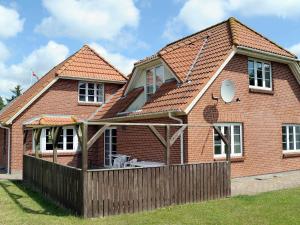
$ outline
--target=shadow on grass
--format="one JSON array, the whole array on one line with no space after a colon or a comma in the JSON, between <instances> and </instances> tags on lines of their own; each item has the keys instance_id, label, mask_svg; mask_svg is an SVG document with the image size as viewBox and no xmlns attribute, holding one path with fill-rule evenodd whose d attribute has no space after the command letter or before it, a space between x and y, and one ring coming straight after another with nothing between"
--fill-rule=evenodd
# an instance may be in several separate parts
<instances>
[{"instance_id":1,"label":"shadow on grass","mask_svg":"<svg viewBox=\"0 0 300 225\"><path fill-rule=\"evenodd\" d=\"M30 188L23 184L22 181L17 180L13 181L14 180L10 181L0 181L0 185L3 189L16 205L26 213L33 214L42 215L65 216L69 216L74 215L71 212L58 206L53 202L50 200L45 198L39 193L30 189ZM26 198L38 204L42 209L33 209L36 207L30 207L31 203L26 204L25 205L23 200L26 200Z\"/></svg>"}]
</instances>

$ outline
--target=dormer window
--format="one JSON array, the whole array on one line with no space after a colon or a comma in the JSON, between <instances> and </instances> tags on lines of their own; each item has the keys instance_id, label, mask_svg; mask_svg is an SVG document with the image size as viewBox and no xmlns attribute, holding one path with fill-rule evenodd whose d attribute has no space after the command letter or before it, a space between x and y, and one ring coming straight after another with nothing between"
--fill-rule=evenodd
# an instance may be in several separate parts
<instances>
[{"instance_id":1,"label":"dormer window","mask_svg":"<svg viewBox=\"0 0 300 225\"><path fill-rule=\"evenodd\" d=\"M146 71L146 85L145 89L146 93L146 100L148 101L151 97L159 88L164 82L164 69L162 65L160 65L147 70Z\"/></svg>"},{"instance_id":2,"label":"dormer window","mask_svg":"<svg viewBox=\"0 0 300 225\"><path fill-rule=\"evenodd\" d=\"M251 88L258 89L271 90L272 88L272 81L271 68L271 64L266 62L260 61L262 60L249 59L248 62L248 67L249 83L249 87Z\"/></svg>"},{"instance_id":3,"label":"dormer window","mask_svg":"<svg viewBox=\"0 0 300 225\"><path fill-rule=\"evenodd\" d=\"M78 98L79 102L90 103L103 103L104 101L104 84L102 83L95 83L83 82L79 82L79 94Z\"/></svg>"}]
</instances>

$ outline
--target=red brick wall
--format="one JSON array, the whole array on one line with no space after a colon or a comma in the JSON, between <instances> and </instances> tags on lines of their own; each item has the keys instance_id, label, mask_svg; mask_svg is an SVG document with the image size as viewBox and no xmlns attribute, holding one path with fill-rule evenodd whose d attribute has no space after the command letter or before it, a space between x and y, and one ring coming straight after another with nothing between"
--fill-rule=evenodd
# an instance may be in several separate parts
<instances>
[{"instance_id":1,"label":"red brick wall","mask_svg":"<svg viewBox=\"0 0 300 225\"><path fill-rule=\"evenodd\" d=\"M236 55L229 63L220 75L191 112L188 117L188 123L229 122L238 122L243 123L243 138L244 162L232 162L232 172L234 177L271 173L291 170L300 169L300 157L290 158L283 158L281 128L283 123L293 123L300 124L300 113L299 109L300 105L300 87L294 76L287 65L272 62L272 69L274 94L250 93L248 85L247 60L247 56ZM189 148L188 157L188 162L210 161L213 160L213 133L211 128L189 128L188 144ZM234 81L236 88L236 97L242 101L225 104L220 98L219 102L212 100L212 93L215 96L220 96L220 90L221 82L226 79L230 79Z\"/></svg>"},{"instance_id":2,"label":"red brick wall","mask_svg":"<svg viewBox=\"0 0 300 225\"><path fill-rule=\"evenodd\" d=\"M86 118L90 116L100 105L86 105L78 103L78 81L72 80L60 80L57 82L26 110L15 120L12 126L12 143L11 147L12 151L11 156L11 164L12 172L20 171L22 169L23 141L22 124L26 121L34 117L38 116L42 114L55 114L74 115L80 118ZM122 86L115 84L105 84L105 98L107 99L118 90ZM68 162L70 158L72 161L74 156L66 156L64 162Z\"/></svg>"},{"instance_id":3,"label":"red brick wall","mask_svg":"<svg viewBox=\"0 0 300 225\"><path fill-rule=\"evenodd\" d=\"M5 129L1 128L0 129L0 168L8 166L7 165L7 131Z\"/></svg>"}]
</instances>

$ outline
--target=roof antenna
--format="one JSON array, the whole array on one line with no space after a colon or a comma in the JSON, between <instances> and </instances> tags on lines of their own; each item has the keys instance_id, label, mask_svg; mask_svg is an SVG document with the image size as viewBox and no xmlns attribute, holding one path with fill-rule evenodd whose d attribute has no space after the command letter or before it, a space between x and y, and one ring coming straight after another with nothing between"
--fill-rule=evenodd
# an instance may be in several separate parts
<instances>
[{"instance_id":1,"label":"roof antenna","mask_svg":"<svg viewBox=\"0 0 300 225\"><path fill-rule=\"evenodd\" d=\"M192 81L188 79L190 78L189 77L198 61L199 61L201 54L203 51L208 41L210 34L211 36L210 31L205 38L203 43L197 55L187 73L186 77L185 82L189 83Z\"/></svg>"}]
</instances>

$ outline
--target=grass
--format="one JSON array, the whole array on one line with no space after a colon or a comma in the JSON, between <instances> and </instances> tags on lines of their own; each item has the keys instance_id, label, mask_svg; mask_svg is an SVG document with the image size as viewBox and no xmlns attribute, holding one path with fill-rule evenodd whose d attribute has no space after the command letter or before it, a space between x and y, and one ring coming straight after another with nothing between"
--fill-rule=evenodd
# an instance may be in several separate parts
<instances>
[{"instance_id":1,"label":"grass","mask_svg":"<svg viewBox=\"0 0 300 225\"><path fill-rule=\"evenodd\" d=\"M90 219L84 220L74 216L69 212L44 199L39 193L30 190L23 186L21 182L17 181L12 181L0 180L0 224L9 225L20 224L37 225L48 224L68 224L72 225L81 224L129 225L142 224L236 224L300 224L300 188L266 193L255 196L241 196L228 199L207 202L195 204L190 204L160 209L150 212L140 213L132 215L124 215L104 218Z\"/></svg>"}]
</instances>

